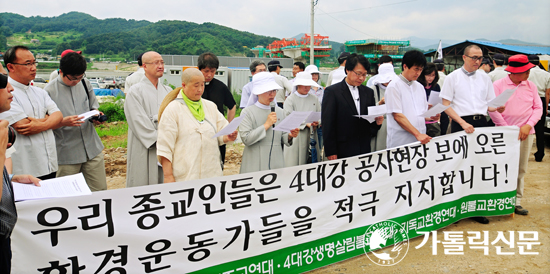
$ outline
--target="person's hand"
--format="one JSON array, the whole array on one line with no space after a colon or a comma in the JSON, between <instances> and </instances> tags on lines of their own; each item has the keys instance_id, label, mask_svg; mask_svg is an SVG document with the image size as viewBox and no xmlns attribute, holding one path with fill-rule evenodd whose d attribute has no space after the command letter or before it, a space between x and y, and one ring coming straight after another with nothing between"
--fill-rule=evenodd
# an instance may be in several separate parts
<instances>
[{"instance_id":1,"label":"person's hand","mask_svg":"<svg viewBox=\"0 0 550 274\"><path fill-rule=\"evenodd\" d=\"M74 115L72 116L68 116L63 118L61 125L64 126L69 126L71 127L80 126L85 122L80 120L85 117L82 116Z\"/></svg>"},{"instance_id":2,"label":"person's hand","mask_svg":"<svg viewBox=\"0 0 550 274\"><path fill-rule=\"evenodd\" d=\"M434 121L438 121L440 118L441 114L440 113L436 115L429 118L430 120Z\"/></svg>"},{"instance_id":3,"label":"person's hand","mask_svg":"<svg viewBox=\"0 0 550 274\"><path fill-rule=\"evenodd\" d=\"M40 183L39 183L41 180L31 175L14 175L12 179L13 183L14 182L25 184L33 184L38 187L40 187Z\"/></svg>"},{"instance_id":4,"label":"person's hand","mask_svg":"<svg viewBox=\"0 0 550 274\"><path fill-rule=\"evenodd\" d=\"M434 106L432 104L428 103L428 109L430 109Z\"/></svg>"},{"instance_id":5,"label":"person's hand","mask_svg":"<svg viewBox=\"0 0 550 274\"><path fill-rule=\"evenodd\" d=\"M319 122L317 121L313 122L310 124L315 128L317 128L319 124Z\"/></svg>"},{"instance_id":6,"label":"person's hand","mask_svg":"<svg viewBox=\"0 0 550 274\"><path fill-rule=\"evenodd\" d=\"M332 156L327 156L327 159L330 160L336 160L337 159L337 155L330 155Z\"/></svg>"},{"instance_id":7,"label":"person's hand","mask_svg":"<svg viewBox=\"0 0 550 274\"><path fill-rule=\"evenodd\" d=\"M375 120L377 125L381 125L383 122L384 121L384 117L382 116L377 116L379 117L375 117Z\"/></svg>"},{"instance_id":8,"label":"person's hand","mask_svg":"<svg viewBox=\"0 0 550 274\"><path fill-rule=\"evenodd\" d=\"M173 175L164 175L164 178L163 183L174 183L175 181L175 179Z\"/></svg>"},{"instance_id":9,"label":"person's hand","mask_svg":"<svg viewBox=\"0 0 550 274\"><path fill-rule=\"evenodd\" d=\"M295 138L297 137L299 132L299 128L294 128L296 129L291 130L289 134L290 137Z\"/></svg>"},{"instance_id":10,"label":"person's hand","mask_svg":"<svg viewBox=\"0 0 550 274\"><path fill-rule=\"evenodd\" d=\"M462 123L464 124L460 124L462 128L463 128L466 133L473 133L475 131L474 127L470 124L466 122Z\"/></svg>"},{"instance_id":11,"label":"person's hand","mask_svg":"<svg viewBox=\"0 0 550 274\"><path fill-rule=\"evenodd\" d=\"M9 137L8 136L8 130L9 122L6 120L0 120L0 149L5 155L5 151L8 146Z\"/></svg>"},{"instance_id":12,"label":"person's hand","mask_svg":"<svg viewBox=\"0 0 550 274\"><path fill-rule=\"evenodd\" d=\"M421 144L425 144L429 142L432 138L429 136L425 134L420 134L417 136L415 136L417 140L421 142Z\"/></svg>"},{"instance_id":13,"label":"person's hand","mask_svg":"<svg viewBox=\"0 0 550 274\"><path fill-rule=\"evenodd\" d=\"M36 134L41 132L44 131L42 127L42 123L36 119L31 117L27 117L27 118L30 122L28 123L17 125L14 124L14 129L19 133L26 136Z\"/></svg>"},{"instance_id":14,"label":"person's hand","mask_svg":"<svg viewBox=\"0 0 550 274\"><path fill-rule=\"evenodd\" d=\"M382 105L385 104L385 97L383 97L378 103L378 105Z\"/></svg>"},{"instance_id":15,"label":"person's hand","mask_svg":"<svg viewBox=\"0 0 550 274\"><path fill-rule=\"evenodd\" d=\"M498 113L503 113L505 110L505 106L501 106L497 108L496 111L500 112Z\"/></svg>"},{"instance_id":16,"label":"person's hand","mask_svg":"<svg viewBox=\"0 0 550 274\"><path fill-rule=\"evenodd\" d=\"M276 112L271 112L268 116L266 122L264 123L264 127L266 130L277 122L277 117Z\"/></svg>"},{"instance_id":17,"label":"person's hand","mask_svg":"<svg viewBox=\"0 0 550 274\"><path fill-rule=\"evenodd\" d=\"M92 121L94 125L100 125L105 123L103 122L99 122L101 121L95 119L93 120ZM101 111L100 114L97 116L101 115L104 115L103 111L102 113Z\"/></svg>"},{"instance_id":18,"label":"person's hand","mask_svg":"<svg viewBox=\"0 0 550 274\"><path fill-rule=\"evenodd\" d=\"M518 140L524 141L525 140L526 140L529 135L529 133L532 127L529 125L527 124L520 127L519 137L518 135Z\"/></svg>"},{"instance_id":19,"label":"person's hand","mask_svg":"<svg viewBox=\"0 0 550 274\"><path fill-rule=\"evenodd\" d=\"M238 132L236 129L235 131L228 135L224 136L224 143L231 142L235 141L237 137L238 133Z\"/></svg>"}]
</instances>

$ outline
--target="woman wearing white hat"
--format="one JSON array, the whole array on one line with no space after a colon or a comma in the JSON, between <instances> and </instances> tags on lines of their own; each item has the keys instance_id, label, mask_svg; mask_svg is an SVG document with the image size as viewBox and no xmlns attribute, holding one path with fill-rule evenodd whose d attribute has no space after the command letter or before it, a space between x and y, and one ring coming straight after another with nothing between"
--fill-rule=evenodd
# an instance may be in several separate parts
<instances>
[{"instance_id":1,"label":"woman wearing white hat","mask_svg":"<svg viewBox=\"0 0 550 274\"><path fill-rule=\"evenodd\" d=\"M378 69L379 73L373 83L373 86L369 87L369 88L373 89L374 93L375 100L377 103L377 105L385 105L385 92L386 88L391 81L397 77L396 72L395 74L393 64L389 63L385 63L380 65ZM371 152L385 150L386 146L387 128L386 120L385 118L382 124L375 137L371 138Z\"/></svg>"},{"instance_id":2,"label":"woman wearing white hat","mask_svg":"<svg viewBox=\"0 0 550 274\"><path fill-rule=\"evenodd\" d=\"M316 96L310 93L311 87L320 87L312 78L311 74L307 72L299 72L293 82L293 84L296 88L296 92L292 93L286 100L284 106L285 115L288 115L294 111L308 111L321 112L321 105ZM308 123L307 125L305 122L300 125L300 132L299 137L294 140L294 144L289 148L284 150L285 167L300 165L306 164L308 154L311 132L314 132L319 124L318 122ZM318 145L317 134L313 134L313 137ZM320 148L316 145L317 152ZM317 155L317 162L319 161L319 157Z\"/></svg>"},{"instance_id":3,"label":"woman wearing white hat","mask_svg":"<svg viewBox=\"0 0 550 274\"><path fill-rule=\"evenodd\" d=\"M273 102L276 94L276 90L281 88L275 81L273 75L267 72L261 72L253 75L253 88L252 93L258 96L258 101L254 104L249 106L242 111L241 116L244 116L239 128L241 139L245 147L243 153L240 173L245 173L257 171L275 169L284 167L283 145L292 146L292 139L298 136L299 129L295 129L288 133L280 131L274 131L273 128L278 122L283 120L285 116L284 111Z\"/></svg>"},{"instance_id":4,"label":"woman wearing white hat","mask_svg":"<svg viewBox=\"0 0 550 274\"><path fill-rule=\"evenodd\" d=\"M323 142L322 127L323 126L319 125L316 130L317 134L317 146L318 144L317 154L320 160L320 158L322 154L321 152L323 148ZM313 65L310 65L306 67L304 71L307 72L311 73L312 76L312 80L318 84L319 84L320 74L319 70L318 70L317 66ZM317 86L312 86L309 92L309 93L314 95L318 97L319 103L323 104L322 103L324 92L324 88L320 85Z\"/></svg>"}]
</instances>

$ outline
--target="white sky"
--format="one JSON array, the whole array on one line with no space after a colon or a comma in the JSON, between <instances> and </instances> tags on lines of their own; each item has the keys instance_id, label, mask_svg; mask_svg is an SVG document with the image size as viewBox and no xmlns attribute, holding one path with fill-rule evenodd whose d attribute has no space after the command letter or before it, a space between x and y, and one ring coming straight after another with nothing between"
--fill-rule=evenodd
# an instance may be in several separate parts
<instances>
[{"instance_id":1,"label":"white sky","mask_svg":"<svg viewBox=\"0 0 550 274\"><path fill-rule=\"evenodd\" d=\"M352 0L318 0L315 19L315 33L329 36L331 40L341 42L368 38L397 39L412 36L434 39L453 40L461 40L483 38L495 41L503 39L515 39L542 44L550 45L550 0L544 0ZM72 11L84 12L101 19L114 17L155 22L161 20L183 20L198 23L211 22L239 30L258 34L283 38L310 31L310 0L277 0L269 1L255 0L209 0L203 1L177 0L119 0L115 1L99 0L84 1L50 0L20 0L8 5L8 0L0 0L3 12L12 12L27 16L55 16Z\"/></svg>"}]
</instances>

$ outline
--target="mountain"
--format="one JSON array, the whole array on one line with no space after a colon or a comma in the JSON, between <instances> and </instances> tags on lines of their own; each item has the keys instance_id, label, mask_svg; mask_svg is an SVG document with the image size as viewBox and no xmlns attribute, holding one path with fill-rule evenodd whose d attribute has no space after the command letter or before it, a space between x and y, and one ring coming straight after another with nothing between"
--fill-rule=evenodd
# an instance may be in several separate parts
<instances>
[{"instance_id":1,"label":"mountain","mask_svg":"<svg viewBox=\"0 0 550 274\"><path fill-rule=\"evenodd\" d=\"M414 47L419 48L426 51L429 50L436 50L439 44L439 39L433 39L411 36L403 39L411 41L411 46ZM504 44L517 45L544 46L540 44L527 42L519 40L511 39L504 39L494 42L499 42ZM465 41L463 40L452 40L442 39L442 47L445 47ZM481 38L476 39L470 39L475 40L487 41L491 42L492 41L487 39Z\"/></svg>"},{"instance_id":2,"label":"mountain","mask_svg":"<svg viewBox=\"0 0 550 274\"><path fill-rule=\"evenodd\" d=\"M212 23L197 24L185 21L161 21L154 23L144 20L138 21L118 18L98 19L88 14L77 12L71 12L55 17L43 17L39 16L27 17L18 14L8 13L0 13L0 50L3 50L2 37L7 37L8 44L12 35L23 40L11 39L18 42L27 41L32 51L56 49L52 54L59 54L65 49L83 50L87 54L98 54L126 56L136 56L145 51L154 50L163 54L180 54L194 55L209 51L221 56L241 55L253 56L249 49L258 45L267 45L278 38L258 35L233 29ZM30 39L38 39L39 43L30 44Z\"/></svg>"}]
</instances>

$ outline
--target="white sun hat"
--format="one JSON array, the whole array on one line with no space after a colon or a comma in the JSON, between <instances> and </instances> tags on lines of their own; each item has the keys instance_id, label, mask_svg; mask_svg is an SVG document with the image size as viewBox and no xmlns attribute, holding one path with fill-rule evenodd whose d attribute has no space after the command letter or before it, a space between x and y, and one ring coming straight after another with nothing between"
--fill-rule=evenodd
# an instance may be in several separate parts
<instances>
[{"instance_id":1,"label":"white sun hat","mask_svg":"<svg viewBox=\"0 0 550 274\"><path fill-rule=\"evenodd\" d=\"M303 71L305 72L299 72L294 79L293 84L293 86L310 86L321 87L316 82L312 80L312 77L311 73L307 72Z\"/></svg>"},{"instance_id":2,"label":"white sun hat","mask_svg":"<svg viewBox=\"0 0 550 274\"><path fill-rule=\"evenodd\" d=\"M271 73L267 72L260 72L256 74L255 74L252 79L253 87L252 94L257 95L265 93L269 91L275 90L282 89L282 87L278 85L275 81L274 77Z\"/></svg>"},{"instance_id":3,"label":"white sun hat","mask_svg":"<svg viewBox=\"0 0 550 274\"><path fill-rule=\"evenodd\" d=\"M317 66L315 65L309 65L305 68L304 72L307 72L311 74L315 73L319 73L320 75L320 73Z\"/></svg>"},{"instance_id":4,"label":"white sun hat","mask_svg":"<svg viewBox=\"0 0 550 274\"><path fill-rule=\"evenodd\" d=\"M393 64L389 63L384 63L379 66L378 71L379 72L375 80L374 79L375 84L381 83L382 84L387 83L395 79L397 76L394 70Z\"/></svg>"}]
</instances>

